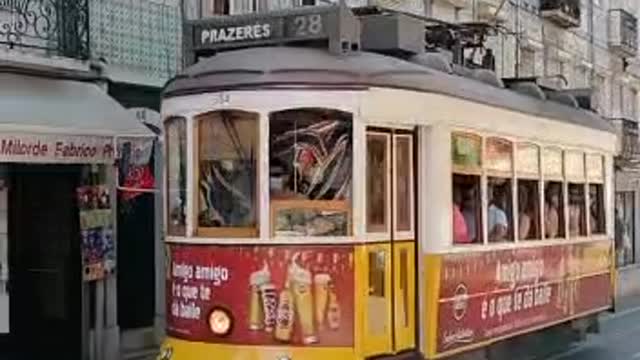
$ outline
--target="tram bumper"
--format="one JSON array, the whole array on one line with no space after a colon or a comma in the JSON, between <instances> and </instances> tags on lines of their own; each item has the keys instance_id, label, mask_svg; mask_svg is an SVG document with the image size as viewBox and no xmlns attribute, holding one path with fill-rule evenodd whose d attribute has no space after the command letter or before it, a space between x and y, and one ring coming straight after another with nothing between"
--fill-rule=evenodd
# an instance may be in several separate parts
<instances>
[{"instance_id":1,"label":"tram bumper","mask_svg":"<svg viewBox=\"0 0 640 360\"><path fill-rule=\"evenodd\" d=\"M216 344L182 340L175 338L166 338L156 359L159 360L206 360L212 359L221 360L324 360L328 359L335 360L352 360L359 359L356 355L353 348L349 347L306 347L272 346L236 345L226 344Z\"/></svg>"}]
</instances>

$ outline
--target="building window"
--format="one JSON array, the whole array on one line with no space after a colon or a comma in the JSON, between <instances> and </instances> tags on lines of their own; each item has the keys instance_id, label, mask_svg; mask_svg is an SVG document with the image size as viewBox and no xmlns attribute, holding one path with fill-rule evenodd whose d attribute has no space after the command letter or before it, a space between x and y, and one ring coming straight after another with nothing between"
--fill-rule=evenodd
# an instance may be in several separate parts
<instances>
[{"instance_id":1,"label":"building window","mask_svg":"<svg viewBox=\"0 0 640 360\"><path fill-rule=\"evenodd\" d=\"M325 109L297 109L277 112L270 114L269 133L269 148L270 152L269 167L271 203L272 229L275 236L348 236L351 231L351 200L352 154L352 119L349 113Z\"/></svg>"},{"instance_id":2,"label":"building window","mask_svg":"<svg viewBox=\"0 0 640 360\"><path fill-rule=\"evenodd\" d=\"M169 118L165 124L166 153L167 161L166 170L167 178L166 182L167 190L167 214L168 218L167 231L169 235L178 236L184 236L186 215L185 209L186 205L186 122L184 118Z\"/></svg>"},{"instance_id":3,"label":"building window","mask_svg":"<svg viewBox=\"0 0 640 360\"><path fill-rule=\"evenodd\" d=\"M474 134L466 133L453 133L452 138L452 152L453 174L452 178L453 204L452 214L453 220L453 244L478 244L483 243L481 189L481 178L482 138Z\"/></svg>"},{"instance_id":4,"label":"building window","mask_svg":"<svg viewBox=\"0 0 640 360\"><path fill-rule=\"evenodd\" d=\"M206 0L202 2L202 14L204 18L219 15L229 15L231 10L230 1L232 0Z\"/></svg>"},{"instance_id":5,"label":"building window","mask_svg":"<svg viewBox=\"0 0 640 360\"><path fill-rule=\"evenodd\" d=\"M520 54L519 75L524 77L531 76L535 76L535 51L527 48L522 48Z\"/></svg>"},{"instance_id":6,"label":"building window","mask_svg":"<svg viewBox=\"0 0 640 360\"><path fill-rule=\"evenodd\" d=\"M634 250L635 238L635 200L634 202L635 193L631 191L626 192L616 192L615 225L615 236L616 258L618 266L625 266L635 262Z\"/></svg>"},{"instance_id":7,"label":"building window","mask_svg":"<svg viewBox=\"0 0 640 360\"><path fill-rule=\"evenodd\" d=\"M198 235L220 237L257 237L257 194L258 120L258 114L234 110L213 112L197 118L199 175L197 183L199 188L198 215Z\"/></svg>"}]
</instances>

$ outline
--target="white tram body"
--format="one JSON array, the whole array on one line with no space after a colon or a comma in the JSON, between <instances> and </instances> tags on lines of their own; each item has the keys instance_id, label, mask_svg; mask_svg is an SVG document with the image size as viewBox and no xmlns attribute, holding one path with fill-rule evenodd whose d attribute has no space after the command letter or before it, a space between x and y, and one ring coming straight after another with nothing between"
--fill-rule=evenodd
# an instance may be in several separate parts
<instances>
[{"instance_id":1,"label":"white tram body","mask_svg":"<svg viewBox=\"0 0 640 360\"><path fill-rule=\"evenodd\" d=\"M595 113L383 55L366 52L338 56L321 49L285 47L258 47L221 53L190 67L166 86L162 107L167 137L166 211L167 237L167 337L161 359L361 359L411 353L431 359L454 356L540 330L592 319L612 305L613 157L616 152L616 136L609 123ZM330 200L273 197L274 187L282 186L273 168L273 132L280 131L273 114L295 110L302 117L308 109L341 112L350 124L350 157L349 190ZM223 148L222 120L238 111L227 119L251 118L255 126L238 125L234 138L240 152L250 143L254 172L253 223L241 229L206 220L202 207L210 202L200 157L219 162L223 180L240 163L224 162ZM475 241L457 244L454 196L457 175L474 183L477 190ZM310 209L320 214L345 212L343 232L316 233L293 226L282 231L278 210ZM509 235L494 243L488 222L495 223L492 196L495 182L504 190ZM545 195L547 183L559 190L555 225L549 225ZM531 189L529 225L524 225L518 206L520 189ZM523 226L534 228L525 240L519 236ZM295 154L293 169L302 173L303 164ZM557 227L551 239L546 236L551 226ZM453 158L469 156L464 165ZM573 231L573 215L581 217ZM305 147L293 142L294 152Z\"/></svg>"}]
</instances>

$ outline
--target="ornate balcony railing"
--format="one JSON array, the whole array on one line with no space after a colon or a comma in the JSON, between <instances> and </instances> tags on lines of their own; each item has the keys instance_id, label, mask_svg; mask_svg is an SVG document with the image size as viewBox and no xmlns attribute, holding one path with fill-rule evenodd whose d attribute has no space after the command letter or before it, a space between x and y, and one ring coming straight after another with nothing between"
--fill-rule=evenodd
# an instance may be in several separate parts
<instances>
[{"instance_id":1,"label":"ornate balcony railing","mask_svg":"<svg viewBox=\"0 0 640 360\"><path fill-rule=\"evenodd\" d=\"M50 55L55 55L78 59L89 59L89 0L0 0L0 47L5 46L11 48L29 48L45 52Z\"/></svg>"}]
</instances>

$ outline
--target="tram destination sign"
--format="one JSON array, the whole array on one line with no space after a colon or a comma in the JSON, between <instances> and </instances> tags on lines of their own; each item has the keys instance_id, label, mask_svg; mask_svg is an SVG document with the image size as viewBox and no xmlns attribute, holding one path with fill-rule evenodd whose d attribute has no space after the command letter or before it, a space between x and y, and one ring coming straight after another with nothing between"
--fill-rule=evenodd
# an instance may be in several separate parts
<instances>
[{"instance_id":1,"label":"tram destination sign","mask_svg":"<svg viewBox=\"0 0 640 360\"><path fill-rule=\"evenodd\" d=\"M355 19L348 9L340 6L318 6L316 7L307 7L261 14L253 14L230 16L193 21L187 23L185 36L195 52L202 52L244 47L318 40L338 41L345 37L344 30L354 30ZM345 21L349 21L352 26L345 26Z\"/></svg>"}]
</instances>

